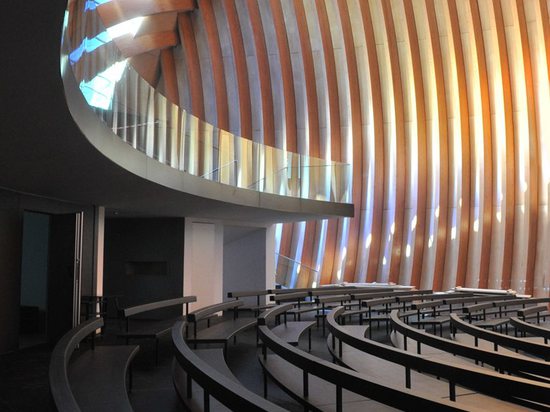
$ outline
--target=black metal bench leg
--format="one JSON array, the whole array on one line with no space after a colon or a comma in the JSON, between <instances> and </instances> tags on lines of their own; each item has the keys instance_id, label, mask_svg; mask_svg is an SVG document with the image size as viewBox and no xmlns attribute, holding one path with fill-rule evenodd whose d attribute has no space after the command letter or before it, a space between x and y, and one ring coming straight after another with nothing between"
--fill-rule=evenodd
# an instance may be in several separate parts
<instances>
[{"instance_id":1,"label":"black metal bench leg","mask_svg":"<svg viewBox=\"0 0 550 412\"><path fill-rule=\"evenodd\" d=\"M129 368L129 390L130 394L132 392L133 380L133 374L132 365L130 365Z\"/></svg>"},{"instance_id":2,"label":"black metal bench leg","mask_svg":"<svg viewBox=\"0 0 550 412\"><path fill-rule=\"evenodd\" d=\"M158 366L159 360L159 340L157 337L155 340L155 362L156 366Z\"/></svg>"},{"instance_id":3,"label":"black metal bench leg","mask_svg":"<svg viewBox=\"0 0 550 412\"><path fill-rule=\"evenodd\" d=\"M209 412L210 402L209 403L210 398L209 393L205 390L203 394L203 399L204 397L203 404L203 409L205 412Z\"/></svg>"},{"instance_id":4,"label":"black metal bench leg","mask_svg":"<svg viewBox=\"0 0 550 412\"><path fill-rule=\"evenodd\" d=\"M264 368L263 373L263 382L264 398L267 399L268 393L267 375L267 374Z\"/></svg>"},{"instance_id":5,"label":"black metal bench leg","mask_svg":"<svg viewBox=\"0 0 550 412\"><path fill-rule=\"evenodd\" d=\"M308 329L308 349L310 353L311 351L311 329Z\"/></svg>"},{"instance_id":6,"label":"black metal bench leg","mask_svg":"<svg viewBox=\"0 0 550 412\"><path fill-rule=\"evenodd\" d=\"M186 377L186 394L188 399L191 399L192 397L192 380L189 374L187 374Z\"/></svg>"}]
</instances>

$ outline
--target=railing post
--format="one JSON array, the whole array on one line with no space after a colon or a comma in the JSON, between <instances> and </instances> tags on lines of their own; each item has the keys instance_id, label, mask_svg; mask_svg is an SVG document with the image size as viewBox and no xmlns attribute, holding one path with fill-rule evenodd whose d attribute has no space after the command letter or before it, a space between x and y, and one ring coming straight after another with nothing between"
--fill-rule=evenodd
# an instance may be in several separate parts
<instances>
[{"instance_id":1,"label":"railing post","mask_svg":"<svg viewBox=\"0 0 550 412\"><path fill-rule=\"evenodd\" d=\"M449 396L451 401L456 401L456 389L455 384L453 381L449 380Z\"/></svg>"},{"instance_id":2,"label":"railing post","mask_svg":"<svg viewBox=\"0 0 550 412\"><path fill-rule=\"evenodd\" d=\"M338 412L342 412L343 408L342 403L342 387L337 385L336 388L336 411Z\"/></svg>"},{"instance_id":3,"label":"railing post","mask_svg":"<svg viewBox=\"0 0 550 412\"><path fill-rule=\"evenodd\" d=\"M203 408L205 412L209 412L210 408L210 404L209 399L210 398L209 394L205 389L203 392L203 397L204 399L203 404Z\"/></svg>"},{"instance_id":4,"label":"railing post","mask_svg":"<svg viewBox=\"0 0 550 412\"><path fill-rule=\"evenodd\" d=\"M307 398L309 395L309 387L308 380L309 382L308 376L308 372L304 370L303 373L303 394L304 398Z\"/></svg>"},{"instance_id":5,"label":"railing post","mask_svg":"<svg viewBox=\"0 0 550 412\"><path fill-rule=\"evenodd\" d=\"M405 370L406 388L410 389L411 387L411 371L409 367L406 367Z\"/></svg>"}]
</instances>

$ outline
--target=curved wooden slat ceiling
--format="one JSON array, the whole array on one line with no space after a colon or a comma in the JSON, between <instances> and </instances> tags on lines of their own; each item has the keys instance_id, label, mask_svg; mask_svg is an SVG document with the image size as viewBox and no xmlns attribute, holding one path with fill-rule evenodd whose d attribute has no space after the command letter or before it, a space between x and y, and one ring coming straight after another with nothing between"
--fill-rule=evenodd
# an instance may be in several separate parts
<instances>
[{"instance_id":1,"label":"curved wooden slat ceiling","mask_svg":"<svg viewBox=\"0 0 550 412\"><path fill-rule=\"evenodd\" d=\"M184 93L173 88L188 83L176 81L173 49L182 47L191 98L191 112L204 117L204 107L218 107L220 127L228 127L223 105L239 104L241 134L252 139L251 111L261 109L261 140L274 146L274 130L285 130L287 149L309 148L309 154L335 160L348 159L349 143L352 147L353 181L350 196L355 204L356 218L289 226L280 231L280 253L304 259L304 265L320 268L320 282L336 281L339 269L343 280L381 280L382 259L389 258L388 279L440 289L457 285L501 287L541 296L550 294L550 271L544 251L550 247L550 226L546 201L550 174L544 156L550 146L550 137L542 125L550 115L547 99L537 93L550 87L550 24L547 0L496 0L486 4L479 0L301 0L269 0L269 13L260 13L260 0L200 0L115 0L97 7L107 26L142 14L149 16L134 38L120 38L117 43L154 85L163 78L165 91L172 101ZM224 13L229 29L239 102L229 102L220 49L220 40L213 11ZM215 85L215 98L202 92L193 19L204 18ZM259 90L252 90L248 69L251 63L257 65ZM282 83L276 83L271 72L278 61ZM284 101L282 116L274 116L276 101ZM250 96L259 96L262 108L252 108ZM239 6L248 8L247 21L237 12ZM374 22L384 30L373 31L373 17L382 16ZM307 127L308 133L297 133L297 124ZM247 54L245 44L254 45L256 52ZM267 50L266 44L276 44L276 53ZM275 33L276 39L268 43L267 33ZM428 238L434 239L432 249L428 251ZM294 13L292 25L287 18Z\"/></svg>"}]
</instances>

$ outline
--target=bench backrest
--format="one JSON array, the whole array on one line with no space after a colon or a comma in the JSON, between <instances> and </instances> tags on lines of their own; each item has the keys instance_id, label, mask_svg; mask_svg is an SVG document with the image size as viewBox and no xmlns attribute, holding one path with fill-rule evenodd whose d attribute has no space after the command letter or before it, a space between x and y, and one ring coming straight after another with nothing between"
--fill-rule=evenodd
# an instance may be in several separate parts
<instances>
[{"instance_id":1,"label":"bench backrest","mask_svg":"<svg viewBox=\"0 0 550 412\"><path fill-rule=\"evenodd\" d=\"M298 292L294 293L290 293L281 295L276 295L271 299L277 302L298 302L310 297L309 292Z\"/></svg>"},{"instance_id":2,"label":"bench backrest","mask_svg":"<svg viewBox=\"0 0 550 412\"><path fill-rule=\"evenodd\" d=\"M526 352L540 357L546 360L550 358L550 349L547 345L541 344L491 331L481 328L469 323L465 322L458 317L458 315L454 313L450 315L451 323L454 327L480 339L483 339L494 343L497 345L504 346L525 351Z\"/></svg>"},{"instance_id":3,"label":"bench backrest","mask_svg":"<svg viewBox=\"0 0 550 412\"><path fill-rule=\"evenodd\" d=\"M200 385L204 390L206 396L212 395L223 404L232 410L251 410L281 412L286 410L278 406L250 391L242 385L229 378L207 363L194 353L184 340L183 331L186 326L186 322L182 321L178 321L172 328L172 339L175 350L175 356L178 363L186 373L190 377Z\"/></svg>"},{"instance_id":4,"label":"bench backrest","mask_svg":"<svg viewBox=\"0 0 550 412\"><path fill-rule=\"evenodd\" d=\"M431 290L392 290L394 291L378 292L370 292L352 293L352 298L358 300L362 300L366 299L398 296L419 296L427 294L431 294L434 292Z\"/></svg>"},{"instance_id":5,"label":"bench backrest","mask_svg":"<svg viewBox=\"0 0 550 412\"><path fill-rule=\"evenodd\" d=\"M255 291L242 291L228 292L227 295L228 298L234 298L249 297L264 296L270 294L268 290L259 290Z\"/></svg>"},{"instance_id":6,"label":"bench backrest","mask_svg":"<svg viewBox=\"0 0 550 412\"><path fill-rule=\"evenodd\" d=\"M125 318L138 314L155 310L168 307L187 304L189 303L196 302L197 300L196 296L185 296L183 297L159 301L149 303L130 307L128 307L122 310L122 313Z\"/></svg>"},{"instance_id":7,"label":"bench backrest","mask_svg":"<svg viewBox=\"0 0 550 412\"><path fill-rule=\"evenodd\" d=\"M103 318L95 318L87 321L72 329L63 336L57 343L54 348L50 359L49 372L49 379L50 391L57 409L59 412L70 411L80 411L80 408L72 392L68 377L67 369L71 356L75 349L84 338L103 326L104 324Z\"/></svg>"},{"instance_id":8,"label":"bench backrest","mask_svg":"<svg viewBox=\"0 0 550 412\"><path fill-rule=\"evenodd\" d=\"M475 313L475 312L494 307L498 307L499 308L503 307L520 306L524 307L528 305L532 305L540 303L545 303L550 302L550 297L545 298L514 298L506 300L502 300L494 301L487 303L483 303L474 305L470 305L463 308L463 313Z\"/></svg>"},{"instance_id":9,"label":"bench backrest","mask_svg":"<svg viewBox=\"0 0 550 412\"><path fill-rule=\"evenodd\" d=\"M235 309L243 305L244 305L244 301L234 300L231 301L210 305L199 309L192 312L187 315L187 320L190 322L196 322L206 318L216 313L231 309Z\"/></svg>"}]
</instances>

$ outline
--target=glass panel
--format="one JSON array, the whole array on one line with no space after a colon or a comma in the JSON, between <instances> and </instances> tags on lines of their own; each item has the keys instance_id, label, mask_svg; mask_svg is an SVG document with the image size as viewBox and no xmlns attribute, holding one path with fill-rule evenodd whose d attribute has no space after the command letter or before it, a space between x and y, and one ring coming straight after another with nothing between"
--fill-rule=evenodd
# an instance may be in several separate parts
<instances>
[{"instance_id":1,"label":"glass panel","mask_svg":"<svg viewBox=\"0 0 550 412\"><path fill-rule=\"evenodd\" d=\"M69 0L64 23L63 50L83 95L90 106L115 134L134 148L163 163L188 173L225 184L247 189L288 196L335 202L346 202L350 200L351 165L301 155L254 142L221 130L195 117L171 102L147 83L134 69L113 40L121 36L137 33L143 19L138 17L105 29L96 8L107 0Z\"/></svg>"},{"instance_id":2,"label":"glass panel","mask_svg":"<svg viewBox=\"0 0 550 412\"><path fill-rule=\"evenodd\" d=\"M276 284L286 288L307 287L307 288L319 286L320 275L319 277L319 271L304 265L297 261L276 253L276 271L275 278Z\"/></svg>"}]
</instances>

